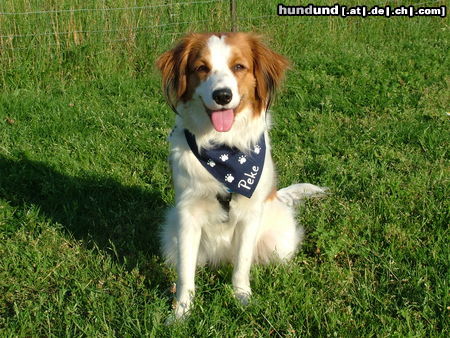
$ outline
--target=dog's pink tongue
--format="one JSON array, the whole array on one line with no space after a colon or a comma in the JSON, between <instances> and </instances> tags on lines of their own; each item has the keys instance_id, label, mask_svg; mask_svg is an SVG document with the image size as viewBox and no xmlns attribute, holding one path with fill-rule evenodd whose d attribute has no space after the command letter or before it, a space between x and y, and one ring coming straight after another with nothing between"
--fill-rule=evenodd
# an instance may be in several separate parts
<instances>
[{"instance_id":1,"label":"dog's pink tongue","mask_svg":"<svg viewBox=\"0 0 450 338\"><path fill-rule=\"evenodd\" d=\"M234 113L232 109L231 109L226 110L214 111L211 113L211 120L214 127L216 131L221 132L226 132L230 130L233 124L234 120Z\"/></svg>"}]
</instances>

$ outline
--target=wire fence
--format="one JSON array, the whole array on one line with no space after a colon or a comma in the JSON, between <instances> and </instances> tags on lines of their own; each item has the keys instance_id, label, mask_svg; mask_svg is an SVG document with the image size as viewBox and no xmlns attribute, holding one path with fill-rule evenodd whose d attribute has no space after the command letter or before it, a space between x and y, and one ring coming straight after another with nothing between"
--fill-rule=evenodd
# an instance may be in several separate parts
<instances>
[{"instance_id":1,"label":"wire fence","mask_svg":"<svg viewBox=\"0 0 450 338\"><path fill-rule=\"evenodd\" d=\"M109 43L122 41L135 42L138 36L145 32L156 36L167 35L177 35L189 30L193 30L197 27L202 27L206 30L211 19L207 16L208 12L227 13L230 0L213 0L173 1L167 0L157 3L147 0L134 0L134 6L122 6L130 1L122 0L112 0L109 7L102 2L98 2L91 6L76 8L32 8L36 7L32 0L23 0L18 5L11 0L7 0L0 5L0 52L7 50L18 50L51 47L66 47L85 44L90 42L94 44ZM72 7L73 1L68 1L66 5ZM85 4L90 0L80 0L81 4ZM58 6L64 7L64 0L63 4ZM99 7L94 6L99 3Z\"/></svg>"},{"instance_id":2,"label":"wire fence","mask_svg":"<svg viewBox=\"0 0 450 338\"><path fill-rule=\"evenodd\" d=\"M187 31L210 30L222 31L235 30L237 25L248 29L254 27L248 22L255 22L259 24L268 19L277 17L276 10L279 1L262 1L254 0L252 5L246 8L252 8L252 13L239 7L242 1L222 0L167 1L156 3L145 3L133 6L70 8L57 8L26 10L7 10L5 3L13 4L11 0L0 5L0 53L6 50L29 49L46 47L79 45L91 41L96 44L100 41L93 36L99 36L105 42L110 43L124 41L135 41L138 34L147 33L159 36L166 35L177 36ZM441 0L419 1L397 1L376 1L372 4L382 6L386 5L397 6L404 5L423 6L442 5L446 2ZM28 7L33 8L32 3L28 3ZM233 13L233 2L234 8L238 13ZM330 6L336 2L329 2ZM305 5L312 2L305 2Z\"/></svg>"},{"instance_id":3,"label":"wire fence","mask_svg":"<svg viewBox=\"0 0 450 338\"><path fill-rule=\"evenodd\" d=\"M187 1L171 3L165 3L143 6L126 7L106 8L89 8L69 9L49 10L45 11L41 10L39 11L17 12L0 12L0 15L26 15L39 14L62 13L69 13L84 12L107 11L112 11L133 10L152 9L166 7L181 5L186 5L205 4L217 2L222 2L226 0L206 0L204 1Z\"/></svg>"}]
</instances>

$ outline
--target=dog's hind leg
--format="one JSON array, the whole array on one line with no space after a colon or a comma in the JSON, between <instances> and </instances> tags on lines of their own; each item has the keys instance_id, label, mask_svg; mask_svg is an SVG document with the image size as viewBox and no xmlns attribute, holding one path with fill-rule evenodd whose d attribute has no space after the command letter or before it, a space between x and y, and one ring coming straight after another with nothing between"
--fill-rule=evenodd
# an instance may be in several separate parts
<instances>
[{"instance_id":1,"label":"dog's hind leg","mask_svg":"<svg viewBox=\"0 0 450 338\"><path fill-rule=\"evenodd\" d=\"M323 197L326 193L327 189L310 184L304 183L289 186L278 191L273 199L266 201L262 221L262 227L258 237L257 243L254 254L254 261L260 263L268 263L272 261L284 262L292 258L303 239L304 233L303 227L297 225L295 217L295 206L308 198L317 197Z\"/></svg>"}]
</instances>

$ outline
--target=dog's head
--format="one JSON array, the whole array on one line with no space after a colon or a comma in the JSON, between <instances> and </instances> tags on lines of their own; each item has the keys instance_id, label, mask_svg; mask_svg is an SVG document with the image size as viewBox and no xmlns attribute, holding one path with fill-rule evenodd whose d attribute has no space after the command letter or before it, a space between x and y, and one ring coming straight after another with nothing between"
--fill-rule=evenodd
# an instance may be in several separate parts
<instances>
[{"instance_id":1,"label":"dog's head","mask_svg":"<svg viewBox=\"0 0 450 338\"><path fill-rule=\"evenodd\" d=\"M236 117L245 109L250 110L253 117L258 118L268 107L288 65L287 59L271 50L263 44L259 36L251 33L222 33L218 34L191 34L186 36L173 49L161 54L156 63L162 74L163 88L169 104L181 115L188 118L204 127L211 126L218 132L227 132L232 128Z\"/></svg>"}]
</instances>

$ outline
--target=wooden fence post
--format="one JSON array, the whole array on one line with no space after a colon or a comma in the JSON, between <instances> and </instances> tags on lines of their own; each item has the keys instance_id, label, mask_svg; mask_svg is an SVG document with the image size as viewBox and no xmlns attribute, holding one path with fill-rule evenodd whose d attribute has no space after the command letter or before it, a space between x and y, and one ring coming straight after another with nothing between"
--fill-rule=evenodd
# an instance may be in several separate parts
<instances>
[{"instance_id":1,"label":"wooden fence post","mask_svg":"<svg viewBox=\"0 0 450 338\"><path fill-rule=\"evenodd\" d=\"M236 6L236 0L230 0L230 5L231 23L231 30L232 32L236 32L237 31L237 27Z\"/></svg>"}]
</instances>

